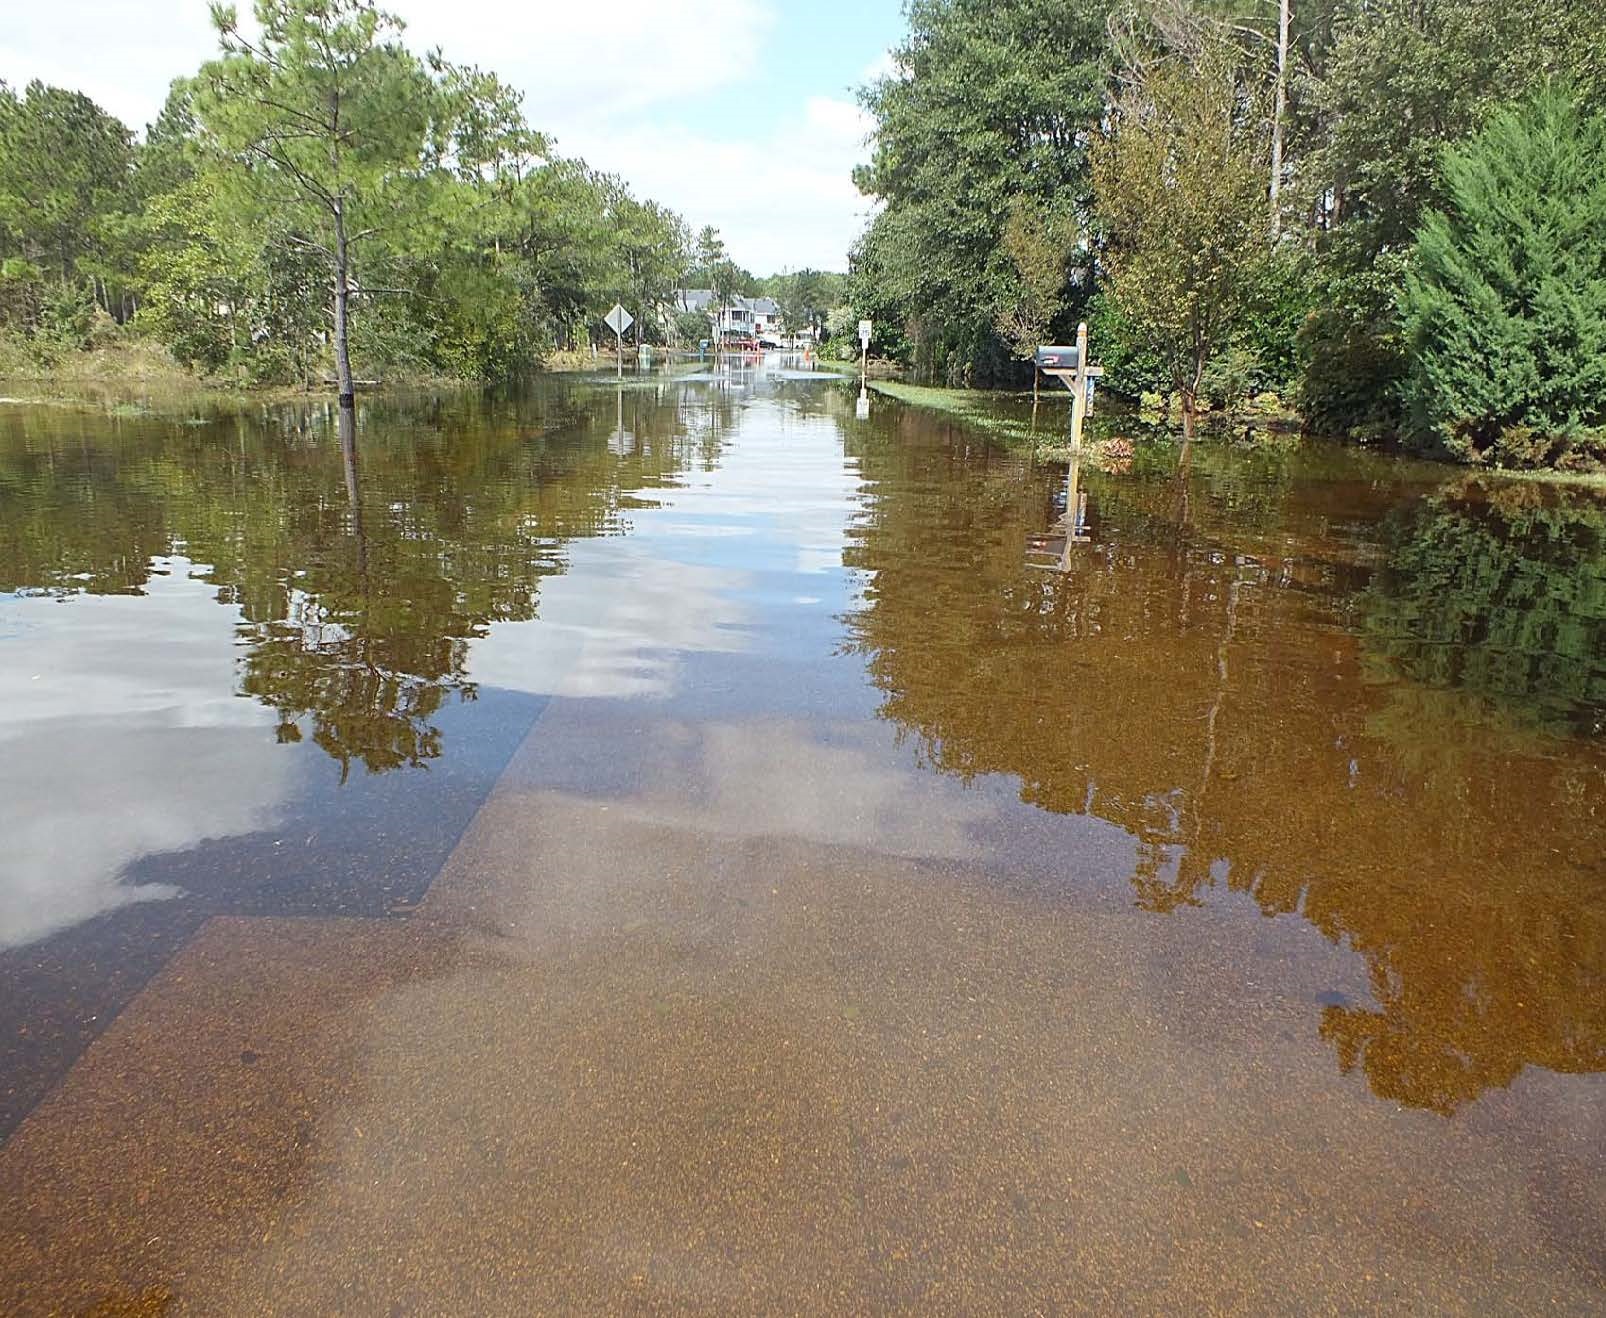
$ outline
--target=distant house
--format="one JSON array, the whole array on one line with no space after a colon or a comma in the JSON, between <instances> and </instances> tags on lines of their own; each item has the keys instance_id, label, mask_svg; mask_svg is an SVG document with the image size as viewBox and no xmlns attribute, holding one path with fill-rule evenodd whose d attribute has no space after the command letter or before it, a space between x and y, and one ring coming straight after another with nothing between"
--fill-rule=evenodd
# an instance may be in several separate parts
<instances>
[{"instance_id":1,"label":"distant house","mask_svg":"<svg viewBox=\"0 0 1606 1318\"><path fill-rule=\"evenodd\" d=\"M778 303L770 297L749 298L737 294L719 310L718 331L722 337L759 338L780 338L783 332L782 315ZM674 303L676 311L688 311L712 315L715 298L711 289L682 289L675 294Z\"/></svg>"}]
</instances>

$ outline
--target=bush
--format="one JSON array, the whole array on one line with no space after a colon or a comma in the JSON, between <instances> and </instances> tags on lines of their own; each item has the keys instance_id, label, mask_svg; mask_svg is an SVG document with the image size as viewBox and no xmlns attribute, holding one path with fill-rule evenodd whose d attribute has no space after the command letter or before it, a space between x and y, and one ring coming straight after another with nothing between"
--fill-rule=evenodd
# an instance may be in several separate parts
<instances>
[{"instance_id":1,"label":"bush","mask_svg":"<svg viewBox=\"0 0 1606 1318\"><path fill-rule=\"evenodd\" d=\"M1510 462L1520 465L1572 465L1606 456L1599 437L1606 426L1606 115L1586 111L1568 88L1551 85L1493 118L1479 135L1444 155L1447 209L1430 213L1417 234L1413 266L1400 299L1411 363L1406 389L1412 435L1419 443L1444 449L1461 460Z\"/></svg>"},{"instance_id":2,"label":"bush","mask_svg":"<svg viewBox=\"0 0 1606 1318\"><path fill-rule=\"evenodd\" d=\"M1135 331L1112 299L1100 292L1093 300L1089 312L1090 358L1105 368L1104 387L1122 397L1139 398L1144 394L1169 395L1174 388L1169 370L1157 354L1138 344Z\"/></svg>"},{"instance_id":3,"label":"bush","mask_svg":"<svg viewBox=\"0 0 1606 1318\"><path fill-rule=\"evenodd\" d=\"M1401 386L1408 365L1401 340L1397 296L1404 277L1402 256L1384 253L1358 272L1331 276L1317 295L1318 308L1307 314L1297 332L1295 344L1299 369L1297 404L1307 428L1321 435L1367 439L1396 434L1402 418ZM1327 261L1340 270L1356 260L1355 252L1327 252Z\"/></svg>"},{"instance_id":4,"label":"bush","mask_svg":"<svg viewBox=\"0 0 1606 1318\"><path fill-rule=\"evenodd\" d=\"M674 333L683 347L695 348L704 340L712 340L712 323L710 317L699 311L683 310L676 313L674 317Z\"/></svg>"},{"instance_id":5,"label":"bush","mask_svg":"<svg viewBox=\"0 0 1606 1318\"><path fill-rule=\"evenodd\" d=\"M1246 377L1245 388L1251 395L1269 392L1285 393L1300 375L1300 363L1297 342L1299 330L1310 313L1315 298L1309 251L1300 244L1282 244L1275 248L1251 289L1242 319L1231 340L1231 351L1237 353Z\"/></svg>"},{"instance_id":6,"label":"bush","mask_svg":"<svg viewBox=\"0 0 1606 1318\"><path fill-rule=\"evenodd\" d=\"M49 283L43 290L38 335L55 349L82 350L89 346L94 326L97 307L93 295L87 287Z\"/></svg>"},{"instance_id":7,"label":"bush","mask_svg":"<svg viewBox=\"0 0 1606 1318\"><path fill-rule=\"evenodd\" d=\"M18 256L0 260L0 327L21 335L30 334L37 328L45 283L42 273L37 265Z\"/></svg>"}]
</instances>

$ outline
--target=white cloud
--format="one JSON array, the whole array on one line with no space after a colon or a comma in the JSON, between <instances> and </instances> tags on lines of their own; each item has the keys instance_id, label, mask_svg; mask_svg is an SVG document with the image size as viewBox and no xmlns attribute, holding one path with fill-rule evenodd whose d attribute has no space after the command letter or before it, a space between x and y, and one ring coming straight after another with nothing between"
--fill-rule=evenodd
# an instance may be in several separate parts
<instances>
[{"instance_id":1,"label":"white cloud","mask_svg":"<svg viewBox=\"0 0 1606 1318\"><path fill-rule=\"evenodd\" d=\"M671 124L647 126L628 134L577 126L565 140L592 164L624 176L638 193L658 199L682 212L697 226L711 222L719 227L735 260L760 274L805 266L843 270L847 251L862 227L870 203L852 183L852 166L867 157L868 116L852 102L813 96L770 137L753 140L707 134Z\"/></svg>"},{"instance_id":2,"label":"white cloud","mask_svg":"<svg viewBox=\"0 0 1606 1318\"><path fill-rule=\"evenodd\" d=\"M438 45L450 60L481 65L524 91L531 124L546 131L598 119L610 122L678 98L708 94L747 80L753 73L763 39L774 23L774 7L765 0L721 0L717 6L702 0L616 0L593 6L562 0L395 0L393 6L406 18L408 43L418 50Z\"/></svg>"},{"instance_id":3,"label":"white cloud","mask_svg":"<svg viewBox=\"0 0 1606 1318\"><path fill-rule=\"evenodd\" d=\"M157 117L173 78L188 74L216 53L217 44L205 4L188 0L149 5L120 0L61 0L45 4L7 0L4 19L0 21L0 79L20 88L33 79L82 91L137 131Z\"/></svg>"},{"instance_id":4,"label":"white cloud","mask_svg":"<svg viewBox=\"0 0 1606 1318\"><path fill-rule=\"evenodd\" d=\"M601 8L556 0L385 0L384 6L404 19L406 44L419 51L439 46L450 60L481 65L524 91L530 118L538 126L631 114L676 98L713 92L749 78L775 16L771 0L723 0L715 11L700 0L615 0ZM0 78L19 86L34 78L84 91L137 130L156 116L173 78L191 72L218 51L205 0L59 0L56 4L10 4L0 39ZM250 27L250 2L237 4L245 26Z\"/></svg>"},{"instance_id":5,"label":"white cloud","mask_svg":"<svg viewBox=\"0 0 1606 1318\"><path fill-rule=\"evenodd\" d=\"M644 802L643 814L660 815L691 830L721 831L743 836L798 837L819 844L856 847L899 856L968 858L981 851L975 830L994 816L995 805L951 780L918 772L901 756L889 753L883 729L860 723L808 724L787 720L766 720L749 724L712 724L701 729L702 769L707 785L690 809L672 793Z\"/></svg>"},{"instance_id":6,"label":"white cloud","mask_svg":"<svg viewBox=\"0 0 1606 1318\"><path fill-rule=\"evenodd\" d=\"M748 580L745 573L655 557L649 546L622 536L572 542L567 551L571 563L565 575L546 578L540 589L537 621L499 625L472 647L468 676L477 682L506 689L577 698L663 696L674 689L686 653L739 652L748 644L740 628L746 612L738 597Z\"/></svg>"},{"instance_id":7,"label":"white cloud","mask_svg":"<svg viewBox=\"0 0 1606 1318\"><path fill-rule=\"evenodd\" d=\"M894 50L890 48L885 50L865 68L861 77L862 83L869 84L893 75L900 71L900 62Z\"/></svg>"}]
</instances>

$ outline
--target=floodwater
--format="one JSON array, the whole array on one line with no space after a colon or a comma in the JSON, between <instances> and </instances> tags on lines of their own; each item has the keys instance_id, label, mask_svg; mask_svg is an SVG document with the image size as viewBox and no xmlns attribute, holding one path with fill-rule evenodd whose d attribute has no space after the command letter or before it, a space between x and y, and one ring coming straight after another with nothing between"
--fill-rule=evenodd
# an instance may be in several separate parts
<instances>
[{"instance_id":1,"label":"floodwater","mask_svg":"<svg viewBox=\"0 0 1606 1318\"><path fill-rule=\"evenodd\" d=\"M517 396L366 403L351 461L322 408L151 415L8 405L0 415L0 1307L3 1313L984 1312L1423 1309L1599 1312L1606 1273L1606 500L1316 445L1144 444L1110 471L1037 464L880 396L860 420L852 384L776 375L550 381Z\"/></svg>"}]
</instances>

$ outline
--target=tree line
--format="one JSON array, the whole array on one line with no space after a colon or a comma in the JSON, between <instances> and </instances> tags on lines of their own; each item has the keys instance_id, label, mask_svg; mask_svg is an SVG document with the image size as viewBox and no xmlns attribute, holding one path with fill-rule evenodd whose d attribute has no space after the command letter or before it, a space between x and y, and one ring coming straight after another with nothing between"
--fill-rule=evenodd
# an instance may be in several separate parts
<instances>
[{"instance_id":1,"label":"tree line","mask_svg":"<svg viewBox=\"0 0 1606 1318\"><path fill-rule=\"evenodd\" d=\"M1295 404L1309 429L1363 439L1395 438L1460 459L1510 465L1599 466L1606 454L1606 10L1573 0L1088 0L913 0L892 71L862 93L875 124L872 157L856 181L881 204L851 258L854 309L877 322L877 349L947 384L996 385L1023 379L1032 347L1087 321L1115 389L1179 402L1186 429L1202 411L1250 393L1276 392Z\"/></svg>"},{"instance_id":2,"label":"tree line","mask_svg":"<svg viewBox=\"0 0 1606 1318\"><path fill-rule=\"evenodd\" d=\"M154 339L187 366L250 383L328 381L349 395L356 376L426 375L504 379L560 350L585 346L604 335L600 319L617 300L634 314L638 341L707 336L707 318L677 316L672 292L687 284L757 294L761 282L731 261L716 228L697 233L668 206L636 197L622 181L566 156L524 118L520 94L488 72L408 49L400 20L365 0L257 0L251 25L228 6L213 6L218 56L174 83L162 112L140 137L82 93L35 82L20 90L0 85L0 342L12 358L40 364L103 340ZM767 283L800 327L826 314L815 271Z\"/></svg>"}]
</instances>

